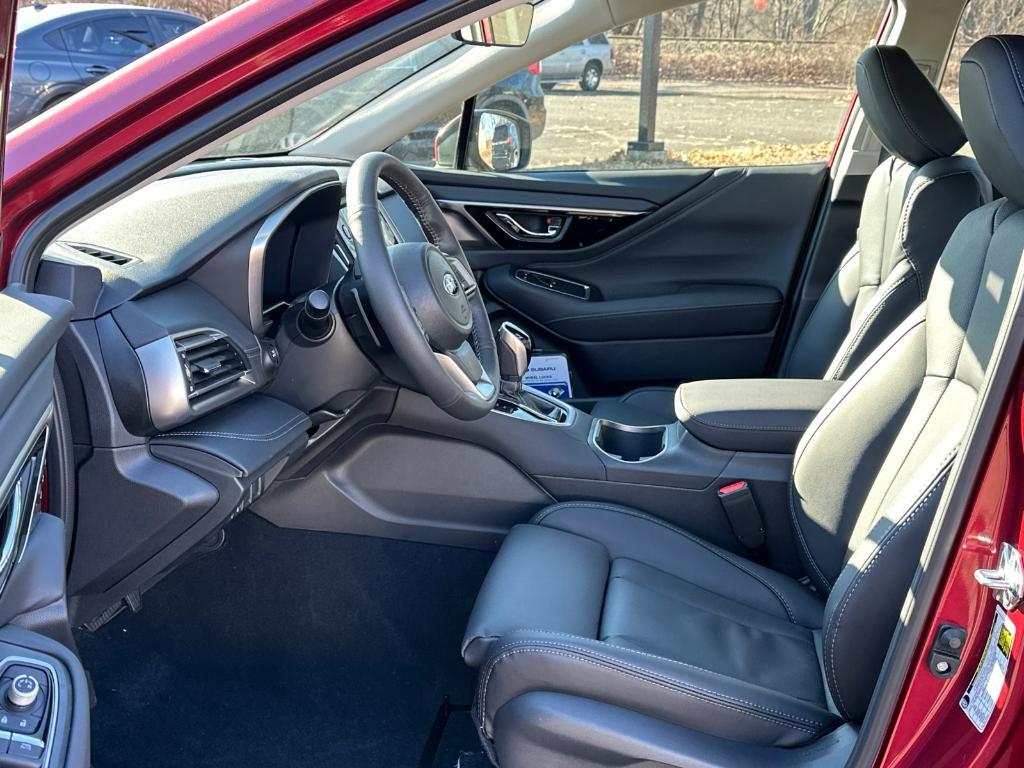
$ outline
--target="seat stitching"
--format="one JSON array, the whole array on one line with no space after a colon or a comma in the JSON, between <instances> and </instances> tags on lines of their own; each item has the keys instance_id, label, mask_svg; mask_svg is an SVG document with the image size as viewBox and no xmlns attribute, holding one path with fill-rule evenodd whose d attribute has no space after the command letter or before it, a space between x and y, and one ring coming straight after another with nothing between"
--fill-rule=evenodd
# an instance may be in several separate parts
<instances>
[{"instance_id":1,"label":"seat stitching","mask_svg":"<svg viewBox=\"0 0 1024 768\"><path fill-rule=\"evenodd\" d=\"M857 347L873 322L885 307L888 300L894 296L899 289L912 278L916 276L916 268L911 273L902 277L895 283L888 290L876 303L872 309L859 325L857 332L854 338L846 348L846 351L835 373L831 378L839 381L839 375L845 368Z\"/></svg>"},{"instance_id":2,"label":"seat stitching","mask_svg":"<svg viewBox=\"0 0 1024 768\"><path fill-rule=\"evenodd\" d=\"M794 461L794 474L807 445L812 441L823 424L827 422L829 416L839 408L856 388L853 383L861 381L885 358L887 354L915 330L925 322L923 316L906 329L897 339L885 339L882 344L891 341L873 362L869 368L857 368L861 373L857 378L848 380L845 385L845 392L841 389L841 397L834 397L826 406L829 414L825 414L825 407L817 415L798 446ZM792 477L789 484L788 499L792 522L799 541L808 561L824 585L830 590L833 582L824 575L813 556L802 529L796 511L794 495L794 483Z\"/></svg>"},{"instance_id":3,"label":"seat stitching","mask_svg":"<svg viewBox=\"0 0 1024 768\"><path fill-rule=\"evenodd\" d=\"M539 646L532 640L509 644L501 653L489 662L478 700L479 711L485 715L489 683L498 664L507 658L520 653L538 653L566 657L615 671L636 679L716 705L800 730L813 733L823 727L824 723L762 705L668 677L649 669L645 669L583 647L553 643L546 646ZM811 730L804 726L811 726Z\"/></svg>"},{"instance_id":4,"label":"seat stitching","mask_svg":"<svg viewBox=\"0 0 1024 768\"><path fill-rule=\"evenodd\" d=\"M941 156L944 154L938 150L926 139L922 136L914 125L908 118L898 97L893 88L889 77L883 55L878 55L877 57L884 80L893 102L904 124L917 139L928 149L936 155Z\"/></svg>"},{"instance_id":5,"label":"seat stitching","mask_svg":"<svg viewBox=\"0 0 1024 768\"><path fill-rule=\"evenodd\" d=\"M858 573L846 594L840 607L840 612L836 620L832 625L833 629L829 634L828 643L829 675L834 691L836 704L846 718L850 717L842 697L836 670L836 649L839 626L854 593L877 562L885 548L902 532L940 487L940 481L949 469L948 461L956 454L955 448L952 453L943 458L941 471L930 481L931 489L900 522L891 528L875 549L869 562L863 570Z\"/></svg>"},{"instance_id":6,"label":"seat stitching","mask_svg":"<svg viewBox=\"0 0 1024 768\"><path fill-rule=\"evenodd\" d=\"M810 734L815 734L823 728L825 724L816 724L816 727L811 728L742 707L730 704L717 698L712 694L708 696L702 696L690 690L650 679L606 663L574 654L550 649L530 648L522 648L502 654L496 661L501 661L508 657L525 653L538 653L567 658L620 673L626 676L721 708L788 728ZM478 705L478 711L482 714L480 728L481 732L490 737L486 728L486 692Z\"/></svg>"},{"instance_id":7,"label":"seat stitching","mask_svg":"<svg viewBox=\"0 0 1024 768\"><path fill-rule=\"evenodd\" d=\"M773 593L783 606L790 620L794 624L798 623L790 606L783 595L765 579L722 552L717 551L697 537L680 528L658 518L630 508L603 504L596 502L563 502L544 509L534 517L532 523L539 524L554 512L564 508L597 508L646 520L681 535L693 543L698 544L712 554L719 557L758 581Z\"/></svg>"},{"instance_id":8,"label":"seat stitching","mask_svg":"<svg viewBox=\"0 0 1024 768\"><path fill-rule=\"evenodd\" d=\"M708 669L704 667L676 659L670 658L633 648L622 647L624 651L657 661L678 665L727 680L737 680L735 678L723 673ZM516 630L536 634L549 635L575 641L592 641L595 639L554 630L548 630L529 628L520 628ZM519 644L531 641L522 640ZM605 642L598 639L596 642Z\"/></svg>"},{"instance_id":9,"label":"seat stitching","mask_svg":"<svg viewBox=\"0 0 1024 768\"><path fill-rule=\"evenodd\" d=\"M1017 84L1019 97L1022 103L1024 103L1024 80L1022 80L1021 75L1016 62L1016 58L1012 50L1001 36L994 37L1003 50L1004 54L1014 70L1015 77Z\"/></svg>"},{"instance_id":10,"label":"seat stitching","mask_svg":"<svg viewBox=\"0 0 1024 768\"><path fill-rule=\"evenodd\" d=\"M680 405L684 411L692 420L709 427L735 431L745 431L750 430L772 432L802 432L807 427L798 427L782 425L774 426L763 425L729 424L716 422L694 414L692 410L686 406L684 393L685 387L680 387L677 396Z\"/></svg>"}]
</instances>

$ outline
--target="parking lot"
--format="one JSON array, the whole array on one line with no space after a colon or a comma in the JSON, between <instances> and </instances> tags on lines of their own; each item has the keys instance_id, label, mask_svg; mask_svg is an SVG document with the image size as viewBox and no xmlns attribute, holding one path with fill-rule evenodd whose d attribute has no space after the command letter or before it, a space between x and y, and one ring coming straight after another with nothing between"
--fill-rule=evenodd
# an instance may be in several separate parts
<instances>
[{"instance_id":1,"label":"parking lot","mask_svg":"<svg viewBox=\"0 0 1024 768\"><path fill-rule=\"evenodd\" d=\"M845 88L806 86L772 86L722 83L662 82L659 89L657 139L664 142L674 165L725 165L733 158L740 163L802 162L826 158L848 104L849 93ZM630 167L624 155L627 142L636 138L639 103L639 80L605 80L597 92L584 92L574 83L561 84L546 94L547 123L544 133L535 143L531 168L567 166L604 167Z\"/></svg>"}]
</instances>

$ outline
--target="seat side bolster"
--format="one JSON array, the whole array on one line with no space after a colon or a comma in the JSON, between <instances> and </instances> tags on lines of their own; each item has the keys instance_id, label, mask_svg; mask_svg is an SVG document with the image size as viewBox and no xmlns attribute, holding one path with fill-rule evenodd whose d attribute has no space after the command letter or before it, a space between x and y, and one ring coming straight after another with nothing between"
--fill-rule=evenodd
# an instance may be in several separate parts
<instances>
[{"instance_id":1,"label":"seat side bolster","mask_svg":"<svg viewBox=\"0 0 1024 768\"><path fill-rule=\"evenodd\" d=\"M528 628L566 632L597 637L609 569L609 554L600 543L554 529L530 525L522 525L512 528L486 577L469 620L462 647L462 654L467 664L475 667L480 665L492 644L511 631Z\"/></svg>"},{"instance_id":2,"label":"seat side bolster","mask_svg":"<svg viewBox=\"0 0 1024 768\"><path fill-rule=\"evenodd\" d=\"M839 718L819 706L688 664L568 634L525 632L511 633L493 648L481 672L473 713L484 737L492 739L494 718L504 704L527 692L540 691L568 694L604 702L719 737L772 746L794 746L808 742L841 722Z\"/></svg>"}]
</instances>

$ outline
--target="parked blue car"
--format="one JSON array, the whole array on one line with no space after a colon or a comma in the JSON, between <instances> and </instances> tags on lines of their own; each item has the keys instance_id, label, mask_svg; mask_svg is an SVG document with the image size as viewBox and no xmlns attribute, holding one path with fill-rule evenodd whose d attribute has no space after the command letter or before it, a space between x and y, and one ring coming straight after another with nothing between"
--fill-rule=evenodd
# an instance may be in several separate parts
<instances>
[{"instance_id":1,"label":"parked blue car","mask_svg":"<svg viewBox=\"0 0 1024 768\"><path fill-rule=\"evenodd\" d=\"M109 4L66 4L48 5L38 3L19 9L16 24L15 54L8 122L8 128L12 129L99 79L169 41L204 23L203 18L176 11Z\"/></svg>"}]
</instances>

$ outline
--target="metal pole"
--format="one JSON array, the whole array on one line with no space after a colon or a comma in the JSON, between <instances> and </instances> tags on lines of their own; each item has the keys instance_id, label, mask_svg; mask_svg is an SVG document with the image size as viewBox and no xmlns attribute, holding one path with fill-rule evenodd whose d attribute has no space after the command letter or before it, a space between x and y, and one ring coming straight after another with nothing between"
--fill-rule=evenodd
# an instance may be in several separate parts
<instances>
[{"instance_id":1,"label":"metal pole","mask_svg":"<svg viewBox=\"0 0 1024 768\"><path fill-rule=\"evenodd\" d=\"M628 143L628 153L664 153L664 143L655 140L656 130L657 104L660 63L660 47L662 27L662 18L661 13L644 18L643 45L641 75L639 116L637 141Z\"/></svg>"}]
</instances>

